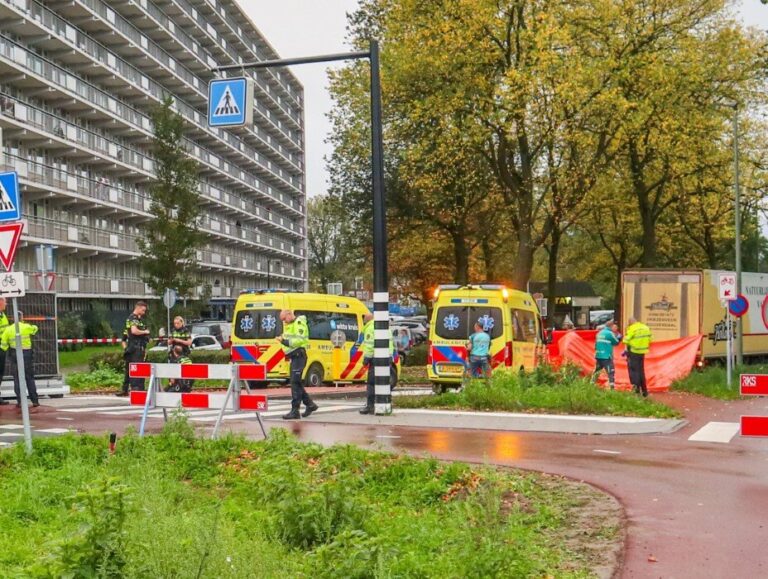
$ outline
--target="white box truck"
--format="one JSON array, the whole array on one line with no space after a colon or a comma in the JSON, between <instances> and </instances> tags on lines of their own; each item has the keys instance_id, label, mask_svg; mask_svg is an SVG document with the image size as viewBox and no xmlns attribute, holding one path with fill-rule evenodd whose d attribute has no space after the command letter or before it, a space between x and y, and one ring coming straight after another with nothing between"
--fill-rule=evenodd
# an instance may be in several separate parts
<instances>
[{"instance_id":1,"label":"white box truck","mask_svg":"<svg viewBox=\"0 0 768 579\"><path fill-rule=\"evenodd\" d=\"M622 330L626 328L628 319L634 317L649 326L656 341L672 340L699 334L703 335L700 353L701 359L725 358L727 334L726 325L726 309L720 300L718 290L719 274L728 272L717 270L687 270L637 269L623 271L622 276L622 297L621 318ZM749 305L748 311L742 318L744 356L752 358L768 356L768 273L742 272L742 294L747 298Z\"/></svg>"}]
</instances>

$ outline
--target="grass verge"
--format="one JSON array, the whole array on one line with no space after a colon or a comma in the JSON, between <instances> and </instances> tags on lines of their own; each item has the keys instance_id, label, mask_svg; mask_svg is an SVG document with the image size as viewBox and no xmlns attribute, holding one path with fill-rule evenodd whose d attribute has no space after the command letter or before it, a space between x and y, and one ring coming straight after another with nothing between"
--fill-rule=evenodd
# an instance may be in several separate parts
<instances>
[{"instance_id":1,"label":"grass verge","mask_svg":"<svg viewBox=\"0 0 768 579\"><path fill-rule=\"evenodd\" d=\"M671 386L671 391L682 391L722 400L734 400L740 398L739 375L743 373L763 374L768 373L768 365L745 365L736 367L732 375L732 384L730 389L727 385L727 375L726 368L721 366L712 366L693 372L684 378L676 381Z\"/></svg>"},{"instance_id":2,"label":"grass verge","mask_svg":"<svg viewBox=\"0 0 768 579\"><path fill-rule=\"evenodd\" d=\"M112 353L117 353L122 351L121 346L103 345L105 346L84 346L81 350L71 351L59 351L59 364L61 370L67 370L73 368L87 367L92 356L101 354Z\"/></svg>"},{"instance_id":3,"label":"grass verge","mask_svg":"<svg viewBox=\"0 0 768 579\"><path fill-rule=\"evenodd\" d=\"M162 435L142 439L130 434L119 440L117 454L109 456L106 437L76 436L36 439L34 455L26 457L21 444L0 453L0 565L5 576L34 577L366 577L529 576L586 577L605 564L605 554L620 542L614 500L585 485L556 477L377 453L348 446L325 447L300 443L281 430L273 430L269 441L254 442L230 436L216 441L198 439L185 419L171 419ZM584 528L585 512L592 523Z\"/></svg>"},{"instance_id":4,"label":"grass verge","mask_svg":"<svg viewBox=\"0 0 768 579\"><path fill-rule=\"evenodd\" d=\"M561 414L630 416L664 418L674 418L682 416L678 411L649 397L644 399L630 392L605 390L597 387L588 380L583 378L572 368L566 367L556 372L544 365L529 374L520 374L505 372L495 373L489 384L482 381L473 381L461 392L452 392L429 396L403 396L392 399L395 406L402 408L434 408L518 412L543 412Z\"/></svg>"}]
</instances>

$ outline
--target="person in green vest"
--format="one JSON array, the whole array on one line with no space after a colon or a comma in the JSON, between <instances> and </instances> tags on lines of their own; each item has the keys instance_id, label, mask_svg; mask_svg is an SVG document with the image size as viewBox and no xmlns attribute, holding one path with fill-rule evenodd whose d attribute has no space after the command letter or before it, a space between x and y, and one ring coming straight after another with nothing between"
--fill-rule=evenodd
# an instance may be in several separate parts
<instances>
[{"instance_id":1,"label":"person in green vest","mask_svg":"<svg viewBox=\"0 0 768 579\"><path fill-rule=\"evenodd\" d=\"M292 420L309 416L319 408L309 396L303 384L303 373L307 363L307 354L306 350L309 345L309 329L305 315L301 315L297 317L292 310L281 310L280 317L283 327L283 333L276 338L282 347L286 358L290 364L290 381L292 398L290 412L281 417L285 420ZM300 414L300 408L302 401L306 407L304 413Z\"/></svg>"},{"instance_id":2,"label":"person in green vest","mask_svg":"<svg viewBox=\"0 0 768 579\"><path fill-rule=\"evenodd\" d=\"M633 387L633 391L638 394L642 393L643 397L647 397L648 393L645 374L644 363L645 356L649 351L652 338L652 333L648 326L631 316L628 321L629 323L623 341L626 346L626 351L628 358L628 369L630 381Z\"/></svg>"},{"instance_id":3,"label":"person in green vest","mask_svg":"<svg viewBox=\"0 0 768 579\"><path fill-rule=\"evenodd\" d=\"M375 324L373 314L368 313L363 316L363 324L361 350L363 354L363 363L368 367L366 391L366 405L358 412L364 415L373 414L375 410L375 368L373 363L375 346ZM392 358L395 348L394 340L391 332L389 332L389 349L390 359Z\"/></svg>"},{"instance_id":4,"label":"person in green vest","mask_svg":"<svg viewBox=\"0 0 768 579\"><path fill-rule=\"evenodd\" d=\"M5 298L0 298L0 337L9 324L9 322L5 312L7 304ZM5 373L6 361L6 351L1 349L0 350L0 384ZM9 405L8 401L0 397L0 405Z\"/></svg>"},{"instance_id":5,"label":"person in green vest","mask_svg":"<svg viewBox=\"0 0 768 579\"><path fill-rule=\"evenodd\" d=\"M24 372L28 396L34 408L40 406L34 377L33 364L32 336L38 333L38 326L23 322L23 315L22 311L17 311L19 323L19 334L21 338L22 353L24 366ZM16 359L16 333L15 324L9 324L3 331L0 337L0 348L10 357L14 383L14 389L17 401L17 406L21 407L20 379Z\"/></svg>"}]
</instances>

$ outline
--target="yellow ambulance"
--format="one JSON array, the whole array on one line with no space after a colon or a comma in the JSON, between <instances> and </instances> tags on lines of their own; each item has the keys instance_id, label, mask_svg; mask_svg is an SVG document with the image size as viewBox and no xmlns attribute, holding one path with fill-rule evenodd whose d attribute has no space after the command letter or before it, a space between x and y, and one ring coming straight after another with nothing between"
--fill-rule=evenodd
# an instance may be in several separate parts
<instances>
[{"instance_id":1,"label":"yellow ambulance","mask_svg":"<svg viewBox=\"0 0 768 579\"><path fill-rule=\"evenodd\" d=\"M441 285L435 291L428 346L427 371L429 380L441 390L447 386L461 383L468 357L466 346L469 335L474 332L474 324L478 322L491 337L490 364L494 371L501 369L532 370L536 365L544 347L541 318L535 301L530 294L496 284L464 285Z\"/></svg>"},{"instance_id":2,"label":"yellow ambulance","mask_svg":"<svg viewBox=\"0 0 768 579\"><path fill-rule=\"evenodd\" d=\"M366 382L368 368L364 365L361 347L362 341L363 316L370 312L360 300L351 297L287 291L261 290L244 290L240 295L235 306L232 330L231 360L236 363L260 363L266 365L268 380L264 383L250 384L255 387L263 387L272 382L289 382L289 365L276 338L282 334L283 330L279 315L283 309L293 310L296 316L306 316L309 329L308 358L304 376L305 386L319 386L325 383L345 383ZM399 370L399 360L396 353L391 368L393 388L396 383Z\"/></svg>"}]
</instances>

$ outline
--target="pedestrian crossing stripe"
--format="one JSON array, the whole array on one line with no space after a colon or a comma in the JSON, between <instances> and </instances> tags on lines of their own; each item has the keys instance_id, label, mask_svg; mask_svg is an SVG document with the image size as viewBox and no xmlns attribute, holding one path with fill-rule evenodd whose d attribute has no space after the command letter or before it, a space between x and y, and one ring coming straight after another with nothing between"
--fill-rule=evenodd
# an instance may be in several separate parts
<instances>
[{"instance_id":1,"label":"pedestrian crossing stripe","mask_svg":"<svg viewBox=\"0 0 768 579\"><path fill-rule=\"evenodd\" d=\"M217 105L213 115L214 117L234 115L240 115L241 113L239 108L236 103L229 85L227 85Z\"/></svg>"}]
</instances>

